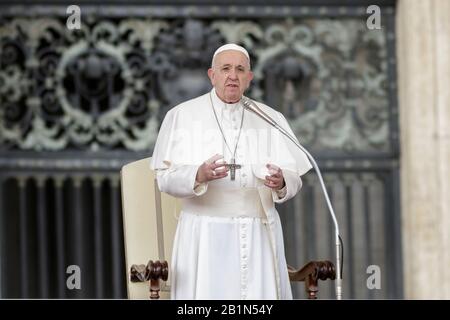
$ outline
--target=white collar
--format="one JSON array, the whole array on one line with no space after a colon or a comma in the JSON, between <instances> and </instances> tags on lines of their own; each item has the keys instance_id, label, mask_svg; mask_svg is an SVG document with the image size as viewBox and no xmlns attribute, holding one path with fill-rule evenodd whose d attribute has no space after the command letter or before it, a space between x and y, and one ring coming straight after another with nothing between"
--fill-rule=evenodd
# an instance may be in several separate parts
<instances>
[{"instance_id":1,"label":"white collar","mask_svg":"<svg viewBox=\"0 0 450 320\"><path fill-rule=\"evenodd\" d=\"M211 91L211 94L214 105L217 111L222 111L224 107L226 111L227 110L234 111L240 106L241 106L241 102L239 101L235 103L231 104L226 103L219 98L214 87L213 87Z\"/></svg>"}]
</instances>

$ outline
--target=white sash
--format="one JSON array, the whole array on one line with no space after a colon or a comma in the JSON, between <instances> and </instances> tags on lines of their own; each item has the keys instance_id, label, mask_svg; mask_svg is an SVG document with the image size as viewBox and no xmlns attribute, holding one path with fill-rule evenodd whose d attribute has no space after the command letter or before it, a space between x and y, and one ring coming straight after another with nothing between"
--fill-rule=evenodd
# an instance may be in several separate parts
<instances>
[{"instance_id":1,"label":"white sash","mask_svg":"<svg viewBox=\"0 0 450 320\"><path fill-rule=\"evenodd\" d=\"M207 192L201 196L186 199L182 199L182 210L190 213L207 216L232 217L244 217L265 218L265 214L257 188L224 189L217 189L209 187Z\"/></svg>"}]
</instances>

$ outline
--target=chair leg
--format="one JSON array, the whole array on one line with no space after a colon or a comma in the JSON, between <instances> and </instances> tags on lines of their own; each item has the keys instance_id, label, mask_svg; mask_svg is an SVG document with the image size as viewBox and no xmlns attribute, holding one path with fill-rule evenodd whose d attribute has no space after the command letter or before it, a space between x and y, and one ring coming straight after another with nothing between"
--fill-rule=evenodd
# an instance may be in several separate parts
<instances>
[{"instance_id":1,"label":"chair leg","mask_svg":"<svg viewBox=\"0 0 450 320\"><path fill-rule=\"evenodd\" d=\"M305 282L305 290L309 299L317 299L318 289L318 280L317 278L312 276L313 275L309 275L307 278L307 280Z\"/></svg>"},{"instance_id":2,"label":"chair leg","mask_svg":"<svg viewBox=\"0 0 450 320\"><path fill-rule=\"evenodd\" d=\"M150 260L147 265L132 265L130 272L130 278L131 282L142 282L149 281L150 299L160 299L160 280L167 281L168 277L168 265L167 261L154 261Z\"/></svg>"},{"instance_id":3,"label":"chair leg","mask_svg":"<svg viewBox=\"0 0 450 320\"><path fill-rule=\"evenodd\" d=\"M159 299L160 297L159 292L160 294L160 280L158 279L151 279L150 282L150 299Z\"/></svg>"}]
</instances>

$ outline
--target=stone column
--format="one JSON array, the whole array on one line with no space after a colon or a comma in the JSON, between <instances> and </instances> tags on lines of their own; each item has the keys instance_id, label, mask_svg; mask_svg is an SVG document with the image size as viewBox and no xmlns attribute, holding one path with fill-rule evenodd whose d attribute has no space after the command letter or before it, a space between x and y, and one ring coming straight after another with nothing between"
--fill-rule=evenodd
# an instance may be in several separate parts
<instances>
[{"instance_id":1,"label":"stone column","mask_svg":"<svg viewBox=\"0 0 450 320\"><path fill-rule=\"evenodd\" d=\"M401 184L403 259L404 270L405 298L412 299L450 299L450 124L450 0L399 0L397 8L397 47L401 148Z\"/></svg>"}]
</instances>

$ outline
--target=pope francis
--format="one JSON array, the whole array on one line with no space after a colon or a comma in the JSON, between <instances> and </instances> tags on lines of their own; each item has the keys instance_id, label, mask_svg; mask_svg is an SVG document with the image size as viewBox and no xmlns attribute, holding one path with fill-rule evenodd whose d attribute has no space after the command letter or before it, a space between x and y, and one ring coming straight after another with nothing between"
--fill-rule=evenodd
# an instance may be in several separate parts
<instances>
[{"instance_id":1,"label":"pope francis","mask_svg":"<svg viewBox=\"0 0 450 320\"><path fill-rule=\"evenodd\" d=\"M172 284L171 299L292 299L292 295L285 257L281 223L274 204L284 202L295 196L302 186L301 176L312 167L305 154L258 116L244 109L241 100L253 77L250 67L250 58L246 49L235 44L226 44L215 51L208 74L214 88L209 93L177 105L166 114L156 142L150 166L156 171L158 185L161 191L182 199L182 208L175 237L171 269ZM256 102L258 106L294 136L284 116L266 105Z\"/></svg>"}]
</instances>

